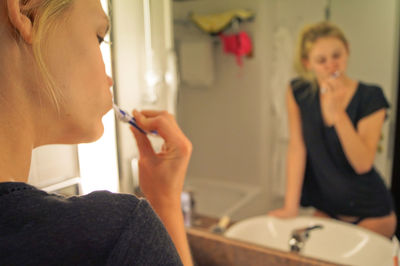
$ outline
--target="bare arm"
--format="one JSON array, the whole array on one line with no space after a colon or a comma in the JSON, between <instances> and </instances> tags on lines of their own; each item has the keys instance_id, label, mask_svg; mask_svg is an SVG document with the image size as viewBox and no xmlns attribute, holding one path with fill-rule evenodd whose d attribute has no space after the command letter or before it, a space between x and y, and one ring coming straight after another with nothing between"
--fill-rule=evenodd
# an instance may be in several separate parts
<instances>
[{"instance_id":1,"label":"bare arm","mask_svg":"<svg viewBox=\"0 0 400 266\"><path fill-rule=\"evenodd\" d=\"M182 214L180 198L186 173L192 150L192 145L180 129L173 116L163 111L148 111L136 112L135 110L134 115L139 125L144 129L148 131L156 130L160 136L164 139L164 144L161 152L155 153L147 136L138 131L132 127L131 129L135 136L140 154L139 167L139 171L140 187L154 209L161 219L170 236L177 250L184 265L193 265Z\"/></svg>"},{"instance_id":2,"label":"bare arm","mask_svg":"<svg viewBox=\"0 0 400 266\"><path fill-rule=\"evenodd\" d=\"M386 113L386 109L381 109L366 117L360 120L356 130L346 112L342 111L336 117L334 124L336 130L345 154L349 162L357 174L362 174L371 170L374 160L382 128Z\"/></svg>"},{"instance_id":3,"label":"bare arm","mask_svg":"<svg viewBox=\"0 0 400 266\"><path fill-rule=\"evenodd\" d=\"M294 98L293 93L290 87L287 92L287 101L289 121L289 126L290 136L287 154L287 178L285 199L285 203L283 209L273 211L269 214L284 218L296 216L298 212L300 200L302 184L303 184L306 159L306 151L302 131L300 111L298 106Z\"/></svg>"},{"instance_id":4,"label":"bare arm","mask_svg":"<svg viewBox=\"0 0 400 266\"><path fill-rule=\"evenodd\" d=\"M383 108L361 119L355 128L346 111L348 102L345 100L350 86L348 79L344 74L338 77L331 77L322 82L322 86L328 88L327 92L322 94L321 101L327 119L331 121L336 130L345 155L353 169L358 174L362 174L368 172L372 168L381 132L382 127L387 111Z\"/></svg>"},{"instance_id":5,"label":"bare arm","mask_svg":"<svg viewBox=\"0 0 400 266\"><path fill-rule=\"evenodd\" d=\"M165 199L149 199L152 206L161 219L173 241L175 246L177 249L182 261L183 265L193 265L192 259L183 220L183 217L181 209L180 199L174 201Z\"/></svg>"},{"instance_id":6,"label":"bare arm","mask_svg":"<svg viewBox=\"0 0 400 266\"><path fill-rule=\"evenodd\" d=\"M287 100L289 120L289 124L290 136L287 157L287 179L285 203L285 208L286 208L298 211L302 185L303 184L306 159L306 150L303 137L302 130L300 111L293 95L292 89L289 89L287 93Z\"/></svg>"}]
</instances>

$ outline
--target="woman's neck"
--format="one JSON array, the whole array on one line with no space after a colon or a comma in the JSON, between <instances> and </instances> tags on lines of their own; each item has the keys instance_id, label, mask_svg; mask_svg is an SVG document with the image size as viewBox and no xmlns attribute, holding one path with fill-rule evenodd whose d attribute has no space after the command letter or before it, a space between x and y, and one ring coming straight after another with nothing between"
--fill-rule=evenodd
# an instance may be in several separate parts
<instances>
[{"instance_id":1,"label":"woman's neck","mask_svg":"<svg viewBox=\"0 0 400 266\"><path fill-rule=\"evenodd\" d=\"M0 63L0 142L0 182L14 181L23 182L27 182L28 178L31 161L32 150L34 146L35 134L33 123L32 114L36 111L31 109L21 89L24 85L18 68L14 65L16 63L8 60L1 60ZM6 57L3 52L0 52L0 56Z\"/></svg>"},{"instance_id":2,"label":"woman's neck","mask_svg":"<svg viewBox=\"0 0 400 266\"><path fill-rule=\"evenodd\" d=\"M9 125L7 130L2 129L0 135L0 182L14 181L23 182L27 182L28 178L31 161L32 147L32 142L29 138L30 134L24 131L24 128L20 128L15 127L11 124L3 124L3 119L0 119L1 125Z\"/></svg>"},{"instance_id":3,"label":"woman's neck","mask_svg":"<svg viewBox=\"0 0 400 266\"><path fill-rule=\"evenodd\" d=\"M38 81L38 73L34 63L34 59L30 45L24 45L15 39L14 33L9 26L8 17L3 6L0 6L0 42L2 45L0 52L0 154L0 182L14 181L27 182L30 168L32 151L34 147L48 142L42 139L37 138L43 133L47 133L47 129L46 120L38 118L38 107L41 103L40 99L37 95Z\"/></svg>"}]
</instances>

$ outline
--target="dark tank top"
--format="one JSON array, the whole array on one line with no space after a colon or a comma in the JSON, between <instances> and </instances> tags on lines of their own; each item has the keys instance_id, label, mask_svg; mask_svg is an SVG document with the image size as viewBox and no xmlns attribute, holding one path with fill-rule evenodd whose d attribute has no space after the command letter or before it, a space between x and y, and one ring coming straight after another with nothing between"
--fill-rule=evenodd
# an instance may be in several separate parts
<instances>
[{"instance_id":1,"label":"dark tank top","mask_svg":"<svg viewBox=\"0 0 400 266\"><path fill-rule=\"evenodd\" d=\"M312 206L331 215L342 215L362 217L376 217L388 215L393 209L392 198L381 177L374 167L369 172L360 175L356 173L346 158L336 131L334 127L326 126L323 121L321 110L319 94L311 92L311 87L309 83L294 79L291 83L294 96L300 110L303 136L307 152L306 165L301 200L301 206ZM359 82L357 89L346 110L353 124L357 129L357 123L363 118L383 108L389 108L389 105L380 87L366 84Z\"/></svg>"}]
</instances>

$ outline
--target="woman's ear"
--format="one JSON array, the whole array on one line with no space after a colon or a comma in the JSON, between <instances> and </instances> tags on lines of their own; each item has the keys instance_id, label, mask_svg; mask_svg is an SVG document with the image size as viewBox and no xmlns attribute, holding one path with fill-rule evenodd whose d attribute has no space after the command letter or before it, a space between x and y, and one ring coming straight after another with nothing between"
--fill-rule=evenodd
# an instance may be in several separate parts
<instances>
[{"instance_id":1,"label":"woman's ear","mask_svg":"<svg viewBox=\"0 0 400 266\"><path fill-rule=\"evenodd\" d=\"M7 2L7 10L9 19L11 23L14 27L19 33L26 43L31 44L32 44L33 40L33 24L31 20L27 15L22 12L22 7L20 3L20 0L6 0Z\"/></svg>"}]
</instances>

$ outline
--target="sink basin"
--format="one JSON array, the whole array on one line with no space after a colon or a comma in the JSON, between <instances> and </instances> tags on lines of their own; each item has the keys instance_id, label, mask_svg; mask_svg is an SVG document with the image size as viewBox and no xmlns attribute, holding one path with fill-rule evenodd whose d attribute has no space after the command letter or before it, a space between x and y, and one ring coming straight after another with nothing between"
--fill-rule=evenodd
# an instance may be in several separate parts
<instances>
[{"instance_id":1,"label":"sink basin","mask_svg":"<svg viewBox=\"0 0 400 266\"><path fill-rule=\"evenodd\" d=\"M289 251L289 247L288 242L294 229L318 225L323 225L322 229L315 230L310 232L310 236L306 242L301 254L305 256L341 264L352 265L364 265L362 266L374 265L393 266L393 256L396 244L384 237L361 227L331 219L303 216L298 217L291 219L281 219L265 215L250 218L240 221L232 226L225 232L225 236L236 239L257 244L284 251Z\"/></svg>"}]
</instances>

